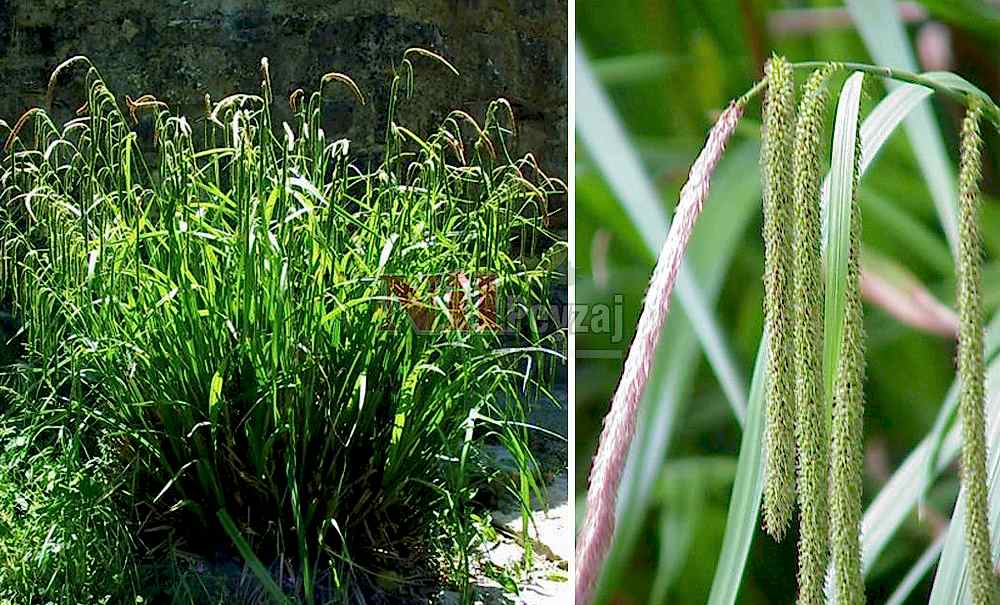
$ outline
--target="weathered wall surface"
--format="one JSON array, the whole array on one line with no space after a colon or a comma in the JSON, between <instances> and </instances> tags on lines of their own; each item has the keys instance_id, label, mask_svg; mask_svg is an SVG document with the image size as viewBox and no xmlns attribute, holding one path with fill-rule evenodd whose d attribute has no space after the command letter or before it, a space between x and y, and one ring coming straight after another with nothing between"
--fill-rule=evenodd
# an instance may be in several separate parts
<instances>
[{"instance_id":1,"label":"weathered wall surface","mask_svg":"<svg viewBox=\"0 0 1000 605\"><path fill-rule=\"evenodd\" d=\"M425 133L452 109L460 107L480 119L488 101L501 96L512 102L519 127L519 152L533 151L549 174L565 179L567 167L567 0L88 0L0 0L0 118L12 121L27 108L42 104L50 72L59 62L78 53L91 57L118 99L150 93L190 116L202 116L205 92L217 100L231 93L259 91L259 58L268 56L276 99L300 87L312 92L325 72L338 71L351 75L369 99L367 106L359 107L345 90L327 95L325 129L329 137L348 137L358 149L375 154L381 149L391 70L409 46L421 46L446 56L462 74L457 77L429 60L416 61L416 95L401 108L400 121ZM69 84L57 94L56 108L65 112L82 101L82 92ZM287 109L287 100L278 100L278 120ZM565 225L564 211L556 224Z\"/></svg>"}]
</instances>

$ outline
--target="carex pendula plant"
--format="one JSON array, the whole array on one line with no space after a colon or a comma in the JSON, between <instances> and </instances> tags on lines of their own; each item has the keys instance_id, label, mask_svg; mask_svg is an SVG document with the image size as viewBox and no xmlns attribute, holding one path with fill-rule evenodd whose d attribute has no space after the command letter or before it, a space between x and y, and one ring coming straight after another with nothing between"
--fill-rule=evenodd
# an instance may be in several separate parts
<instances>
[{"instance_id":1,"label":"carex pendula plant","mask_svg":"<svg viewBox=\"0 0 1000 605\"><path fill-rule=\"evenodd\" d=\"M958 371L961 388L963 510L965 517L961 566L942 560L941 565L961 570L948 578L953 587L968 584L973 603L995 603L997 588L990 546L989 457L984 410L983 327L980 286L981 252L976 211L980 168L978 123L985 117L994 125L1000 124L1000 109L985 93L955 74L939 72L920 74L859 63L815 62L791 63L778 56L766 63L764 79L734 103L741 106L764 92L760 166L763 193L764 293L764 341L754 382L744 431L760 430L759 436L744 435L744 447L759 447L759 451L742 451L726 534L709 603L734 603L761 504L763 528L776 539L781 540L798 512L798 603L865 603L864 577L872 562L863 560L862 525L866 354L862 288L864 282L862 212L858 194L861 179L882 144L920 94L934 93L969 108L962 134L960 173L955 210L960 228L955 254L961 324ZM596 473L605 449L627 452L637 409L627 405L646 384L625 371L612 401L588 490L588 509L613 500L618 478ZM910 85L887 98L862 126L861 95L865 78L893 80ZM827 92L842 74L849 74L838 99L829 176L823 177L831 137L827 127ZM578 552L598 551L612 539L613 518L599 532L585 525L578 539ZM662 254L648 292L669 291L675 276L661 273ZM600 576L600 557L588 572L588 587ZM683 192L696 183L706 184L705 174L693 172ZM701 155L723 151L711 136ZM724 111L712 133L733 121ZM645 307L636 334L645 334L647 316ZM628 356L636 355L638 335Z\"/></svg>"},{"instance_id":2,"label":"carex pendula plant","mask_svg":"<svg viewBox=\"0 0 1000 605\"><path fill-rule=\"evenodd\" d=\"M349 140L329 138L322 127L324 97L347 94L365 103L363 91L346 74L326 73L315 92L290 94L291 122L275 124L268 62L261 61L261 92L206 100L206 115L189 121L149 94L121 105L86 58L76 57L56 69L50 87L74 70L84 71L88 96L79 116L59 128L42 109L30 112L12 128L0 169L0 293L24 327L24 355L4 370L4 384L24 394L50 393L39 407L31 396L5 412L4 422L23 427L66 426L82 441L102 442L128 475L122 497L138 522L168 528L170 539L189 550L235 549L274 599L296 598L308 603L351 600L351 585L407 560L442 570L469 597L468 577L474 543L472 511L479 487L476 450L489 440L512 451L519 471L508 489L521 508L527 544L532 497L542 495L537 466L528 444L527 412L561 358L562 331L549 308L550 291L565 248L548 229L549 199L566 188L542 172L533 156L513 156L514 114L504 99L491 103L481 121L457 110L430 134L419 134L396 120L393 111L415 88L414 68L455 70L446 61L427 51L411 48L394 71L384 157L373 166L354 162ZM277 568L293 570L281 587L270 577ZM136 121L152 125L152 137L142 138Z\"/></svg>"}]
</instances>

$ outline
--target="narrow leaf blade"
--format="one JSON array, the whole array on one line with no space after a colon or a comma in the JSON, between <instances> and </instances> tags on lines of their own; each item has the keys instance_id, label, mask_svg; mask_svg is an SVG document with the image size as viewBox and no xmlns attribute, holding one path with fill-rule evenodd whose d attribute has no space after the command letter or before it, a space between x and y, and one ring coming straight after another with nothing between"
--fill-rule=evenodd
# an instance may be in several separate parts
<instances>
[{"instance_id":1,"label":"narrow leaf blade","mask_svg":"<svg viewBox=\"0 0 1000 605\"><path fill-rule=\"evenodd\" d=\"M732 605L736 600L756 527L761 500L764 470L763 430L766 413L764 402L766 383L767 334L765 331L759 346L751 388L747 421L744 428L736 474L727 516L725 535L707 605Z\"/></svg>"},{"instance_id":2,"label":"narrow leaf blade","mask_svg":"<svg viewBox=\"0 0 1000 605\"><path fill-rule=\"evenodd\" d=\"M830 189L825 234L826 272L824 322L824 380L827 406L831 407L834 375L840 359L844 323L845 289L851 240L851 219L854 196L854 161L857 138L861 88L864 76L856 72L847 79L840 93L834 128L830 178Z\"/></svg>"}]
</instances>

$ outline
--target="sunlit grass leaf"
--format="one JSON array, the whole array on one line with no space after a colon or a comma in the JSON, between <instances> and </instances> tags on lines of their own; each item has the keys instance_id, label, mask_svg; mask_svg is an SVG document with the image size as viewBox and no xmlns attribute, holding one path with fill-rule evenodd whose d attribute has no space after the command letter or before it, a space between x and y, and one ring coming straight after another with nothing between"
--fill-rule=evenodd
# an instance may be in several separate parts
<instances>
[{"instance_id":1,"label":"sunlit grass leaf","mask_svg":"<svg viewBox=\"0 0 1000 605\"><path fill-rule=\"evenodd\" d=\"M277 603L287 605L291 603L276 583L271 575L254 553L251 547L226 511L221 509L216 513L219 521L239 551L250 570L273 600Z\"/></svg>"},{"instance_id":2,"label":"sunlit grass leaf","mask_svg":"<svg viewBox=\"0 0 1000 605\"><path fill-rule=\"evenodd\" d=\"M829 180L830 186L825 221L825 252L824 365L824 381L827 406L831 410L834 377L839 363L843 341L845 294L851 239L851 216L855 192L854 187L855 152L858 134L861 89L864 75L856 72L847 79L840 93L834 127L831 165ZM829 422L829 410L826 417Z\"/></svg>"},{"instance_id":3,"label":"sunlit grass leaf","mask_svg":"<svg viewBox=\"0 0 1000 605\"><path fill-rule=\"evenodd\" d=\"M210 414L214 413L217 404L222 390L223 382L222 376L218 371L213 375L210 387L208 403Z\"/></svg>"}]
</instances>

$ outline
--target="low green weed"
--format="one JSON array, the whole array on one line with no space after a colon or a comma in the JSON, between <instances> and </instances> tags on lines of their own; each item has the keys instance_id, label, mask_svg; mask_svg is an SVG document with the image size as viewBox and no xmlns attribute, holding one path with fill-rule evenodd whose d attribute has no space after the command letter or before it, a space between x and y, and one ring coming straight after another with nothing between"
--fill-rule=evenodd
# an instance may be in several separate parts
<instances>
[{"instance_id":1,"label":"low green weed","mask_svg":"<svg viewBox=\"0 0 1000 605\"><path fill-rule=\"evenodd\" d=\"M272 124L273 93L264 59L261 94L238 94L209 105L205 120L191 122L148 95L121 106L86 58L71 59L53 74L53 84L78 68L86 72L88 95L82 116L58 128L43 110L29 112L12 129L0 167L0 297L18 323L23 347L4 380L17 395L4 411L3 424L35 435L31 447L42 447L52 439L35 430L43 423L70 428L85 418L101 420L73 439L108 443L134 517L188 550L226 547L239 554L264 588L307 602L343 600L351 580L411 561L434 561L430 535L457 552L459 564L450 575L466 594L473 502L479 485L470 480L470 453L491 440L516 453L519 496L527 525L531 494L540 492L536 464L527 446L526 412L560 358L563 335L548 309L550 290L565 249L547 229L549 198L565 188L543 174L532 157L512 158L512 108L503 100L491 104L481 125L460 110L450 113L439 130L423 138L395 120L396 107L414 92L414 68L448 69L451 65L426 51L410 50L394 71L383 161L372 168L354 163L348 140L331 140L320 126L325 96L363 93L347 75L328 73L314 94L292 93L293 123ZM274 579L282 561L291 561L292 575L280 587ZM136 121L152 123L152 140L139 136Z\"/></svg>"}]
</instances>

